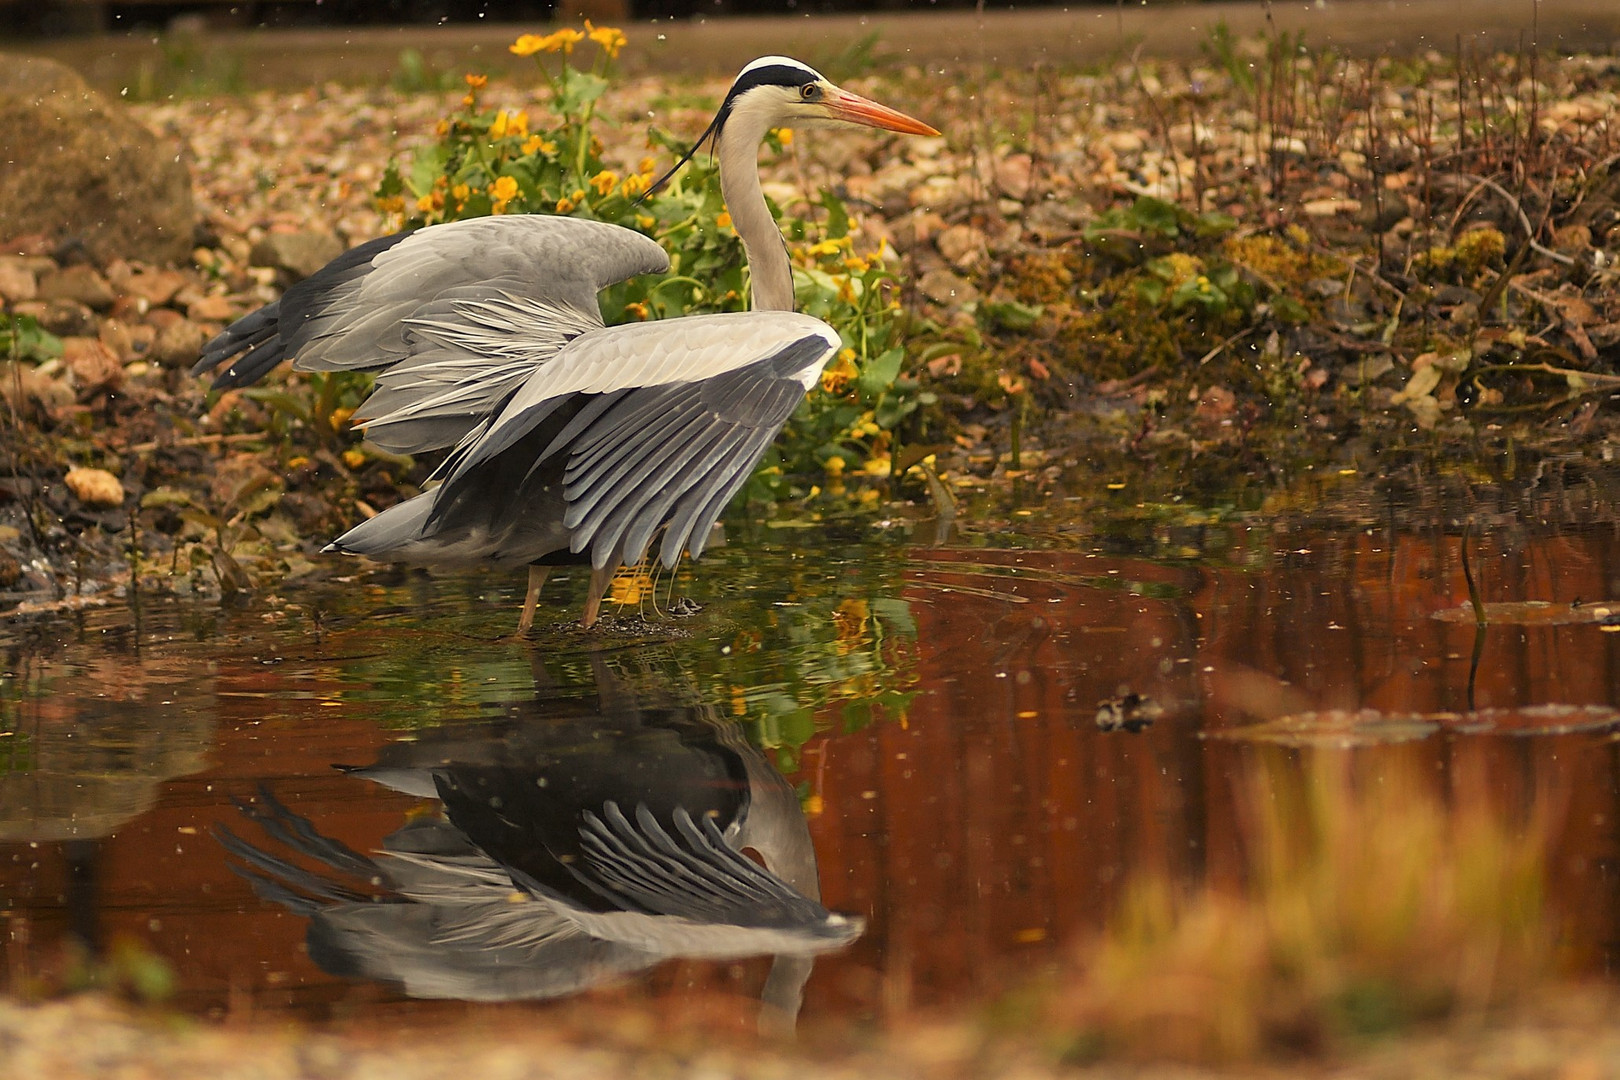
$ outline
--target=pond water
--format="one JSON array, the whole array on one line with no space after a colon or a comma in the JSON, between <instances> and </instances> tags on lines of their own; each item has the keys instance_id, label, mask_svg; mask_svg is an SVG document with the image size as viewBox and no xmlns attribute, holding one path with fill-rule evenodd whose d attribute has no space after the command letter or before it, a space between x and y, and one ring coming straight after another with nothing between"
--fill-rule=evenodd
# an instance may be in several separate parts
<instances>
[{"instance_id":1,"label":"pond water","mask_svg":"<svg viewBox=\"0 0 1620 1080\"><path fill-rule=\"evenodd\" d=\"M863 1021L994 997L1104 924L1132 878L1154 872L1186 884L1242 878L1255 827L1242 778L1259 764L1285 772L1332 754L1366 775L1406 769L1448 805L1482 791L1506 822L1537 822L1546 842L1546 913L1570 970L1609 975L1619 938L1620 640L1604 602L1620 595L1620 532L1610 525L1540 525L1532 512L1499 515L1467 539L1488 625L1476 631L1455 527L1055 526L1058 504L979 525L873 521L753 528L628 604L592 633L559 621L512 640L522 581L494 575L434 577L342 562L239 607L160 597L44 619L0 621L0 983L19 993L70 980L77 941L163 960L175 977L174 1003L203 1015L361 1019L571 1006L494 1004L585 989L588 999L723 1014L747 1025L764 995L803 1023ZM580 857L582 810L603 822L605 802L655 804L668 837L676 804L725 826L747 802L765 867L852 919L831 932L820 909L732 919L725 935L665 934L668 918L635 940L564 955L518 924L542 905L517 903L509 880L480 884L410 852L469 853L540 881ZM555 621L576 613L583 578L554 577L545 594ZM662 616L673 595L698 601L696 615ZM567 850L542 867L531 849ZM258 851L259 893L244 875Z\"/></svg>"}]
</instances>

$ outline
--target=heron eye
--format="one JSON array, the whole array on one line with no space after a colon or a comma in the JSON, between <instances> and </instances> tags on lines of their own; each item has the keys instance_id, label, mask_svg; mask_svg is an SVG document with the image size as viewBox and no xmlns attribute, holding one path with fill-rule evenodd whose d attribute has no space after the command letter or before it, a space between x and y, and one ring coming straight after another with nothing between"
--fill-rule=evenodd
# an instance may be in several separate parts
<instances>
[{"instance_id":1,"label":"heron eye","mask_svg":"<svg viewBox=\"0 0 1620 1080\"><path fill-rule=\"evenodd\" d=\"M803 85L800 91L802 99L806 101L812 101L820 99L822 95L821 87L816 83L812 82Z\"/></svg>"}]
</instances>

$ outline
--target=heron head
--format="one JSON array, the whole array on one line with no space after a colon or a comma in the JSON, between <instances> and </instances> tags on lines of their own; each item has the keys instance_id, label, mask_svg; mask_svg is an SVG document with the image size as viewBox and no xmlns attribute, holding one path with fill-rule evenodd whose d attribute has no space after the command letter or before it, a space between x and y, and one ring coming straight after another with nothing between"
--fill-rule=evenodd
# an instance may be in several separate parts
<instances>
[{"instance_id":1,"label":"heron head","mask_svg":"<svg viewBox=\"0 0 1620 1080\"><path fill-rule=\"evenodd\" d=\"M767 127L808 127L848 125L868 126L905 133L931 136L941 134L932 126L838 86L806 64L784 56L766 56L747 64L735 79L717 116L716 136L731 118L745 114Z\"/></svg>"},{"instance_id":2,"label":"heron head","mask_svg":"<svg viewBox=\"0 0 1620 1080\"><path fill-rule=\"evenodd\" d=\"M859 125L910 134L935 136L941 133L928 124L840 87L803 62L782 56L765 56L746 64L734 81L710 125L672 169L650 187L647 196L657 190L712 137L717 147L723 134L734 128L744 129L750 138L759 138L772 128Z\"/></svg>"}]
</instances>

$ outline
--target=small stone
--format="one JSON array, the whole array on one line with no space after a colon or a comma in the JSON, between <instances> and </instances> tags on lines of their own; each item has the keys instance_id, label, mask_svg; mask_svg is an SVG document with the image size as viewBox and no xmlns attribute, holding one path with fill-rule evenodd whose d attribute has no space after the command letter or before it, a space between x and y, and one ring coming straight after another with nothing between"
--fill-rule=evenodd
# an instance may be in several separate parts
<instances>
[{"instance_id":1,"label":"small stone","mask_svg":"<svg viewBox=\"0 0 1620 1080\"><path fill-rule=\"evenodd\" d=\"M916 210L905 214L896 221L893 228L893 239L896 246L903 250L909 250L928 241L946 228L946 223L941 215L928 210Z\"/></svg>"},{"instance_id":2,"label":"small stone","mask_svg":"<svg viewBox=\"0 0 1620 1080\"><path fill-rule=\"evenodd\" d=\"M96 468L75 468L68 471L65 477L66 484L82 504L96 508L108 508L120 506L125 499L125 491L119 479L108 471Z\"/></svg>"},{"instance_id":3,"label":"small stone","mask_svg":"<svg viewBox=\"0 0 1620 1080\"><path fill-rule=\"evenodd\" d=\"M919 288L923 295L933 302L943 305L959 305L975 301L979 298L979 292L973 285L949 270L940 268L930 271L924 275L919 284Z\"/></svg>"},{"instance_id":4,"label":"small stone","mask_svg":"<svg viewBox=\"0 0 1620 1080\"><path fill-rule=\"evenodd\" d=\"M27 363L16 364L9 361L0 361L0 396L12 411L20 414L34 407L47 414L73 403L74 396L64 378L56 378Z\"/></svg>"},{"instance_id":5,"label":"small stone","mask_svg":"<svg viewBox=\"0 0 1620 1080\"><path fill-rule=\"evenodd\" d=\"M203 296L190 303L187 308L188 317L194 320L209 322L231 322L236 316L236 305L226 295Z\"/></svg>"},{"instance_id":6,"label":"small stone","mask_svg":"<svg viewBox=\"0 0 1620 1080\"><path fill-rule=\"evenodd\" d=\"M151 303L146 297L133 294L126 294L119 297L109 313L111 317L130 323L134 323L145 317L152 307Z\"/></svg>"},{"instance_id":7,"label":"small stone","mask_svg":"<svg viewBox=\"0 0 1620 1080\"><path fill-rule=\"evenodd\" d=\"M1013 199L1022 201L1028 197L1033 175L1033 160L1030 154L1015 153L996 163L994 171L996 186L1006 195Z\"/></svg>"},{"instance_id":8,"label":"small stone","mask_svg":"<svg viewBox=\"0 0 1620 1080\"><path fill-rule=\"evenodd\" d=\"M1341 214L1354 214L1362 208L1359 200L1346 198L1326 198L1309 200L1302 204L1302 209L1308 217L1329 217Z\"/></svg>"},{"instance_id":9,"label":"small stone","mask_svg":"<svg viewBox=\"0 0 1620 1080\"><path fill-rule=\"evenodd\" d=\"M968 225L953 225L941 232L936 240L936 247L945 258L958 268L967 268L974 264L985 254L987 240L983 231Z\"/></svg>"},{"instance_id":10,"label":"small stone","mask_svg":"<svg viewBox=\"0 0 1620 1080\"><path fill-rule=\"evenodd\" d=\"M98 338L84 337L69 337L63 339L62 359L83 391L115 390L123 384L124 372L120 357Z\"/></svg>"},{"instance_id":11,"label":"small stone","mask_svg":"<svg viewBox=\"0 0 1620 1080\"><path fill-rule=\"evenodd\" d=\"M255 265L276 267L294 281L309 277L343 252L343 244L328 232L311 230L285 233L268 233L252 247L248 260Z\"/></svg>"},{"instance_id":12,"label":"small stone","mask_svg":"<svg viewBox=\"0 0 1620 1080\"><path fill-rule=\"evenodd\" d=\"M20 258L0 258L0 299L10 303L34 299L37 295L37 279L33 271L25 265Z\"/></svg>"},{"instance_id":13,"label":"small stone","mask_svg":"<svg viewBox=\"0 0 1620 1080\"><path fill-rule=\"evenodd\" d=\"M73 300L59 299L47 303L43 311L38 317L41 326L51 333L60 337L73 336L93 336L96 331L96 317L93 311L83 303Z\"/></svg>"},{"instance_id":14,"label":"small stone","mask_svg":"<svg viewBox=\"0 0 1620 1080\"><path fill-rule=\"evenodd\" d=\"M102 321L98 331L98 338L122 362L126 362L135 356L134 339L129 326L119 319L109 318Z\"/></svg>"},{"instance_id":15,"label":"small stone","mask_svg":"<svg viewBox=\"0 0 1620 1080\"><path fill-rule=\"evenodd\" d=\"M177 271L163 270L155 270L147 272L132 274L123 286L123 292L128 295L138 296L146 300L150 306L161 306L167 304L186 283L186 277Z\"/></svg>"},{"instance_id":16,"label":"small stone","mask_svg":"<svg viewBox=\"0 0 1620 1080\"><path fill-rule=\"evenodd\" d=\"M46 300L66 300L80 303L94 310L105 310L112 307L116 299L116 295L107 280L90 265L75 265L42 276L38 282L38 296Z\"/></svg>"},{"instance_id":17,"label":"small stone","mask_svg":"<svg viewBox=\"0 0 1620 1080\"><path fill-rule=\"evenodd\" d=\"M149 352L149 357L160 364L173 367L189 366L198 359L203 345L208 338L207 332L195 323L183 318L159 330Z\"/></svg>"}]
</instances>

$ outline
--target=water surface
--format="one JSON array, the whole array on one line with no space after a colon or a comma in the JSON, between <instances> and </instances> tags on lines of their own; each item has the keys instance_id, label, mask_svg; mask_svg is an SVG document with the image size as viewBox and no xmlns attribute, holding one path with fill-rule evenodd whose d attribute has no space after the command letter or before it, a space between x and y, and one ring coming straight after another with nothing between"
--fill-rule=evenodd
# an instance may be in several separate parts
<instances>
[{"instance_id":1,"label":"water surface","mask_svg":"<svg viewBox=\"0 0 1620 1080\"><path fill-rule=\"evenodd\" d=\"M134 942L173 968L179 1006L202 1014L364 1018L514 1007L413 1002L396 985L324 971L308 955L305 918L254 894L211 829L257 837L235 801L263 804L263 791L359 854L438 811L436 800L337 770L455 747L473 757L590 717L669 713L742 738L786 778L811 839L825 908L867 920L854 944L815 960L800 1022L870 1022L911 1009L990 1000L1100 927L1135 874L1161 873L1188 884L1242 879L1253 839L1242 778L1259 763L1286 771L1322 754L1342 756L1359 775L1415 769L1443 800L1483 791L1505 821L1545 824L1549 909L1567 967L1592 975L1611 972L1620 904L1616 875L1618 636L1603 602L1620 596L1620 538L1609 525L1543 526L1521 520L1477 530L1468 542L1489 620L1481 636L1468 606L1458 530L1435 527L1068 529L1023 518L962 529L884 521L758 529L620 608L612 626L587 634L568 625L583 580L547 586L557 616L530 641L511 640L521 582L494 575L426 576L340 563L329 575L235 607L161 598L0 626L0 916L7 935L2 982L16 993L61 984L79 940L105 950ZM598 983L588 997L753 1016L771 960L674 958ZM703 608L688 618L661 615L671 596L692 596Z\"/></svg>"}]
</instances>

